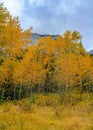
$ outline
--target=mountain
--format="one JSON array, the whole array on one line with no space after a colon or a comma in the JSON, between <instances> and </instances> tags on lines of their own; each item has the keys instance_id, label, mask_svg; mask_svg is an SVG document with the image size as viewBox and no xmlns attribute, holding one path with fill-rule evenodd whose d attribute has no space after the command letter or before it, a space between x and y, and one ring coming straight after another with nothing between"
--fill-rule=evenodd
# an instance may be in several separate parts
<instances>
[{"instance_id":1,"label":"mountain","mask_svg":"<svg viewBox=\"0 0 93 130\"><path fill-rule=\"evenodd\" d=\"M90 50L88 53L88 54L93 55L93 50Z\"/></svg>"},{"instance_id":2,"label":"mountain","mask_svg":"<svg viewBox=\"0 0 93 130\"><path fill-rule=\"evenodd\" d=\"M32 38L32 44L36 43L40 38L45 37L51 36L52 38L56 40L59 35L56 35L44 34L32 33L31 40Z\"/></svg>"},{"instance_id":3,"label":"mountain","mask_svg":"<svg viewBox=\"0 0 93 130\"><path fill-rule=\"evenodd\" d=\"M31 40L32 38L32 44L36 43L40 38L45 37L51 36L52 38L56 40L58 36L59 36L61 35L56 35L44 34L32 33ZM93 50L89 50L91 51L87 52L88 54L93 55Z\"/></svg>"}]
</instances>

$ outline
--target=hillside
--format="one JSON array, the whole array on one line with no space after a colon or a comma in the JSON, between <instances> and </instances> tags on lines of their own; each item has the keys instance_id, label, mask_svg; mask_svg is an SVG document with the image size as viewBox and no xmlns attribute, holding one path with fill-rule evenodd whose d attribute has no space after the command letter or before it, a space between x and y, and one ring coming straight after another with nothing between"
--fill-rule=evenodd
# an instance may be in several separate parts
<instances>
[{"instance_id":1,"label":"hillside","mask_svg":"<svg viewBox=\"0 0 93 130\"><path fill-rule=\"evenodd\" d=\"M60 35L56 35L44 34L32 33L31 40L32 38L32 44L36 43L40 38L45 37L51 36L53 39L58 39L56 38Z\"/></svg>"},{"instance_id":2,"label":"hillside","mask_svg":"<svg viewBox=\"0 0 93 130\"><path fill-rule=\"evenodd\" d=\"M88 53L88 54L93 55L93 50L90 50Z\"/></svg>"},{"instance_id":3,"label":"hillside","mask_svg":"<svg viewBox=\"0 0 93 130\"><path fill-rule=\"evenodd\" d=\"M58 36L61 36L59 34L55 35L45 34L33 33L32 32L31 41L32 39L32 44L36 43L40 38L45 37L51 36L52 38L56 40ZM93 55L93 50L91 50L87 52L88 54Z\"/></svg>"}]
</instances>

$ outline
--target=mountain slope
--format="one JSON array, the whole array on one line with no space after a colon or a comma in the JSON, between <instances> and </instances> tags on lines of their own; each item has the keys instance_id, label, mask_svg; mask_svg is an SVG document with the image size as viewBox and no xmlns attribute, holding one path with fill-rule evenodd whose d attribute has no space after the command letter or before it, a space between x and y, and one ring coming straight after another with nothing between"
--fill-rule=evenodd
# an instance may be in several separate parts
<instances>
[{"instance_id":1,"label":"mountain slope","mask_svg":"<svg viewBox=\"0 0 93 130\"><path fill-rule=\"evenodd\" d=\"M90 50L88 53L88 54L93 55L93 50Z\"/></svg>"},{"instance_id":2,"label":"mountain slope","mask_svg":"<svg viewBox=\"0 0 93 130\"><path fill-rule=\"evenodd\" d=\"M44 34L32 33L31 40L32 38L32 44L36 43L40 38L45 37L51 36L53 39L58 39L56 38L60 35L54 35Z\"/></svg>"},{"instance_id":3,"label":"mountain slope","mask_svg":"<svg viewBox=\"0 0 93 130\"><path fill-rule=\"evenodd\" d=\"M56 40L58 36L59 36L61 35L56 35L44 34L32 33L31 40L32 38L32 44L36 43L40 38L45 37L51 36L52 38ZM93 55L93 50L89 50L91 51L87 52L88 54Z\"/></svg>"}]
</instances>

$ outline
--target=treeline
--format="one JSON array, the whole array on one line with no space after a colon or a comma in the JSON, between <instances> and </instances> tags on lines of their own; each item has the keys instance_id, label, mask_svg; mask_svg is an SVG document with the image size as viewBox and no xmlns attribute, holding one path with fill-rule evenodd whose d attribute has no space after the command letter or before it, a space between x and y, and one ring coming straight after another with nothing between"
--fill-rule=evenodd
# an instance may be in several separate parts
<instances>
[{"instance_id":1,"label":"treeline","mask_svg":"<svg viewBox=\"0 0 93 130\"><path fill-rule=\"evenodd\" d=\"M70 32L72 31L67 31L61 36L57 36L59 37L55 40L51 37L42 38L38 40L38 42L33 45L31 45L31 34L32 28L26 29L28 30L23 30L20 25L19 19L16 17L13 18L7 10L7 9L3 7L3 4L0 4L0 99L10 99L14 100L18 99L20 100L22 98L27 97L33 93L59 93L61 94L65 92L70 93L74 90L76 90L80 93L83 93L84 91L89 92L93 92L93 57L90 57L86 52L82 45L81 38L82 38L80 34L76 31Z\"/></svg>"}]
</instances>

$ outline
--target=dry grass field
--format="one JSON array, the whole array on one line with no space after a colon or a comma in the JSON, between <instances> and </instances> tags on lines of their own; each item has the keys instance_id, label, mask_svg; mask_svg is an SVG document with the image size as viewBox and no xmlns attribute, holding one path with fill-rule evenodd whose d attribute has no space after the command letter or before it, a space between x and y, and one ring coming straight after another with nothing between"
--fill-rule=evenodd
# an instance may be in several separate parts
<instances>
[{"instance_id":1,"label":"dry grass field","mask_svg":"<svg viewBox=\"0 0 93 130\"><path fill-rule=\"evenodd\" d=\"M93 130L93 101L88 100L84 99L84 101L80 101L77 103L73 105L74 104L62 104L60 103L57 95L55 96L50 96L38 95L34 98L30 99L30 98L15 102L10 102L10 101L2 103L1 102L0 109L0 130Z\"/></svg>"}]
</instances>

